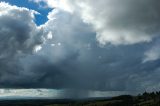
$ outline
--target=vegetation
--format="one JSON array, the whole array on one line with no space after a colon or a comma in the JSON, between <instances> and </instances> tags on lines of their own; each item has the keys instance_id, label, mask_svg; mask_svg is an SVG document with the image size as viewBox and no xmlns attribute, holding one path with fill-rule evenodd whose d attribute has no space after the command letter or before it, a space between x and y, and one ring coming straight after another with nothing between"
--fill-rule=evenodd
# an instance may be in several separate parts
<instances>
[{"instance_id":1,"label":"vegetation","mask_svg":"<svg viewBox=\"0 0 160 106\"><path fill-rule=\"evenodd\" d=\"M104 98L96 100L97 99L79 100L69 100L65 99L55 100L20 100L0 101L0 106L160 106L160 92L156 92L148 93L146 92L137 96L124 95L107 99Z\"/></svg>"}]
</instances>

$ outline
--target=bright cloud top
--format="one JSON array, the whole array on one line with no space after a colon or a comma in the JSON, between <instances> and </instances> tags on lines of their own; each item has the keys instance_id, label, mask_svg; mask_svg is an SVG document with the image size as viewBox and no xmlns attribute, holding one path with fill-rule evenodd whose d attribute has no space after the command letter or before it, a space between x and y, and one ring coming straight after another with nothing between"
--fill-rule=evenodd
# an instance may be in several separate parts
<instances>
[{"instance_id":1,"label":"bright cloud top","mask_svg":"<svg viewBox=\"0 0 160 106\"><path fill-rule=\"evenodd\" d=\"M70 12L71 14L75 14L80 15L80 16L84 22L89 24L93 27L97 34L97 39L100 43L104 45L110 43L116 45L125 44L133 44L143 42L149 42L155 37L159 35L159 30L160 26L158 20L159 22L160 17L159 12L159 3L156 2L156 0L151 1L149 0L140 0L133 1L123 0L117 1L119 0L99 0L98 2L95 0L73 0L75 1L69 0L37 0L34 2L46 2L46 4L50 7L59 9Z\"/></svg>"}]
</instances>

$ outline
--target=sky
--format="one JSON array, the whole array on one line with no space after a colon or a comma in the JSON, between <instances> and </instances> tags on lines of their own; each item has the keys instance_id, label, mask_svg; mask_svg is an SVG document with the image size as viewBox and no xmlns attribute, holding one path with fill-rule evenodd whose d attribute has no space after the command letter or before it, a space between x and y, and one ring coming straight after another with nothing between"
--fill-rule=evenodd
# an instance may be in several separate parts
<instances>
[{"instance_id":1,"label":"sky","mask_svg":"<svg viewBox=\"0 0 160 106\"><path fill-rule=\"evenodd\" d=\"M54 92L58 92L58 90L63 90L63 97L68 97L68 95L72 97L76 96L80 97L89 96L90 92L113 92L132 92L157 91L160 89L160 49L159 45L160 41L160 2L156 0L77 0L4 0L0 0L0 89L12 89L11 93L15 94L14 89L18 89L27 91L29 89L39 91L38 89L42 89L55 90ZM103 93L97 93L98 96ZM81 90L81 94L77 92Z\"/></svg>"}]
</instances>

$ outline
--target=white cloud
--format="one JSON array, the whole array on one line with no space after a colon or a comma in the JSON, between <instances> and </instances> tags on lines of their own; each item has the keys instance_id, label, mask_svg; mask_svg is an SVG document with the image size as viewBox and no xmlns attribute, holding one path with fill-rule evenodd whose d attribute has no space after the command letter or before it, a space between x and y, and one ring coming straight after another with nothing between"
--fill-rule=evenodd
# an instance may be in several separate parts
<instances>
[{"instance_id":1,"label":"white cloud","mask_svg":"<svg viewBox=\"0 0 160 106\"><path fill-rule=\"evenodd\" d=\"M145 0L138 1L138 0L134 1L122 0L98 0L100 1L94 0L44 0L40 0L38 1L42 1L47 3L49 7L60 9L71 13L75 15L76 14L80 15L80 16L84 22L89 24L93 27L97 34L97 39L99 43L104 45L110 43L116 45L125 44L123 45L145 42L150 42L159 32L160 25L156 22L159 21L159 16L160 18L159 11L159 2L155 1Z\"/></svg>"},{"instance_id":2,"label":"white cloud","mask_svg":"<svg viewBox=\"0 0 160 106\"><path fill-rule=\"evenodd\" d=\"M47 36L47 39L52 39L53 37L52 32L50 31Z\"/></svg>"},{"instance_id":3,"label":"white cloud","mask_svg":"<svg viewBox=\"0 0 160 106\"><path fill-rule=\"evenodd\" d=\"M38 45L39 46L35 46L34 51L36 53L42 49L42 46Z\"/></svg>"},{"instance_id":4,"label":"white cloud","mask_svg":"<svg viewBox=\"0 0 160 106\"><path fill-rule=\"evenodd\" d=\"M0 2L0 37L1 41L0 43L2 46L0 47L1 51L2 51L0 54L8 50L8 51L13 49L16 51L14 52L20 51L23 53L28 51L31 52L35 48L33 47L42 43L41 37L43 33L42 29L39 27L37 27L33 20L34 20L34 15L38 13L37 12L33 10L28 10L30 9L14 6L12 6L7 3L3 2ZM6 48L5 50L2 50L4 48L3 46L7 47Z\"/></svg>"},{"instance_id":5,"label":"white cloud","mask_svg":"<svg viewBox=\"0 0 160 106\"><path fill-rule=\"evenodd\" d=\"M160 59L160 49L159 44L157 44L153 46L150 50L146 51L144 55L145 55L145 58L143 59L143 63L151 61L154 61Z\"/></svg>"}]
</instances>

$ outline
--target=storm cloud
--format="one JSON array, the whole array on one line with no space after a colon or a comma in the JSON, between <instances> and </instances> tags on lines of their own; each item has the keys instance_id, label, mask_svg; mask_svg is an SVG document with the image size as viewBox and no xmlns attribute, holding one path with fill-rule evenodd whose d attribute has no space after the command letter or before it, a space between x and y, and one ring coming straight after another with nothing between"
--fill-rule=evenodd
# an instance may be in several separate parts
<instances>
[{"instance_id":1,"label":"storm cloud","mask_svg":"<svg viewBox=\"0 0 160 106\"><path fill-rule=\"evenodd\" d=\"M19 58L31 53L36 46L42 43L41 37L42 33L41 29L37 27L35 23L33 22L34 18L34 14L38 13L37 12L32 10L27 9L9 5L9 4L2 2L0 2L0 52L1 50L0 55L0 82L2 83L0 86L3 87L3 82L6 86L7 84L8 83L13 83L9 80L13 80L18 79L19 75L19 70L21 70L21 67L19 67Z\"/></svg>"},{"instance_id":2,"label":"storm cloud","mask_svg":"<svg viewBox=\"0 0 160 106\"><path fill-rule=\"evenodd\" d=\"M55 8L48 15L48 21L41 26L37 26L34 22L34 14L38 12L28 9L10 5L5 3L0 3L0 26L1 48L0 57L1 61L0 62L0 87L17 88L43 88L64 89L79 90L115 91L143 91L147 90L151 91L158 90L160 87L159 78L160 72L159 48L157 51L159 38L159 2L155 0L133 0L123 0L119 1L115 0L101 0L97 1L91 0L74 0L76 1L65 0L65 2L53 0L46 0L46 3L51 8ZM35 2L45 2L44 0L38 0Z\"/></svg>"}]
</instances>

